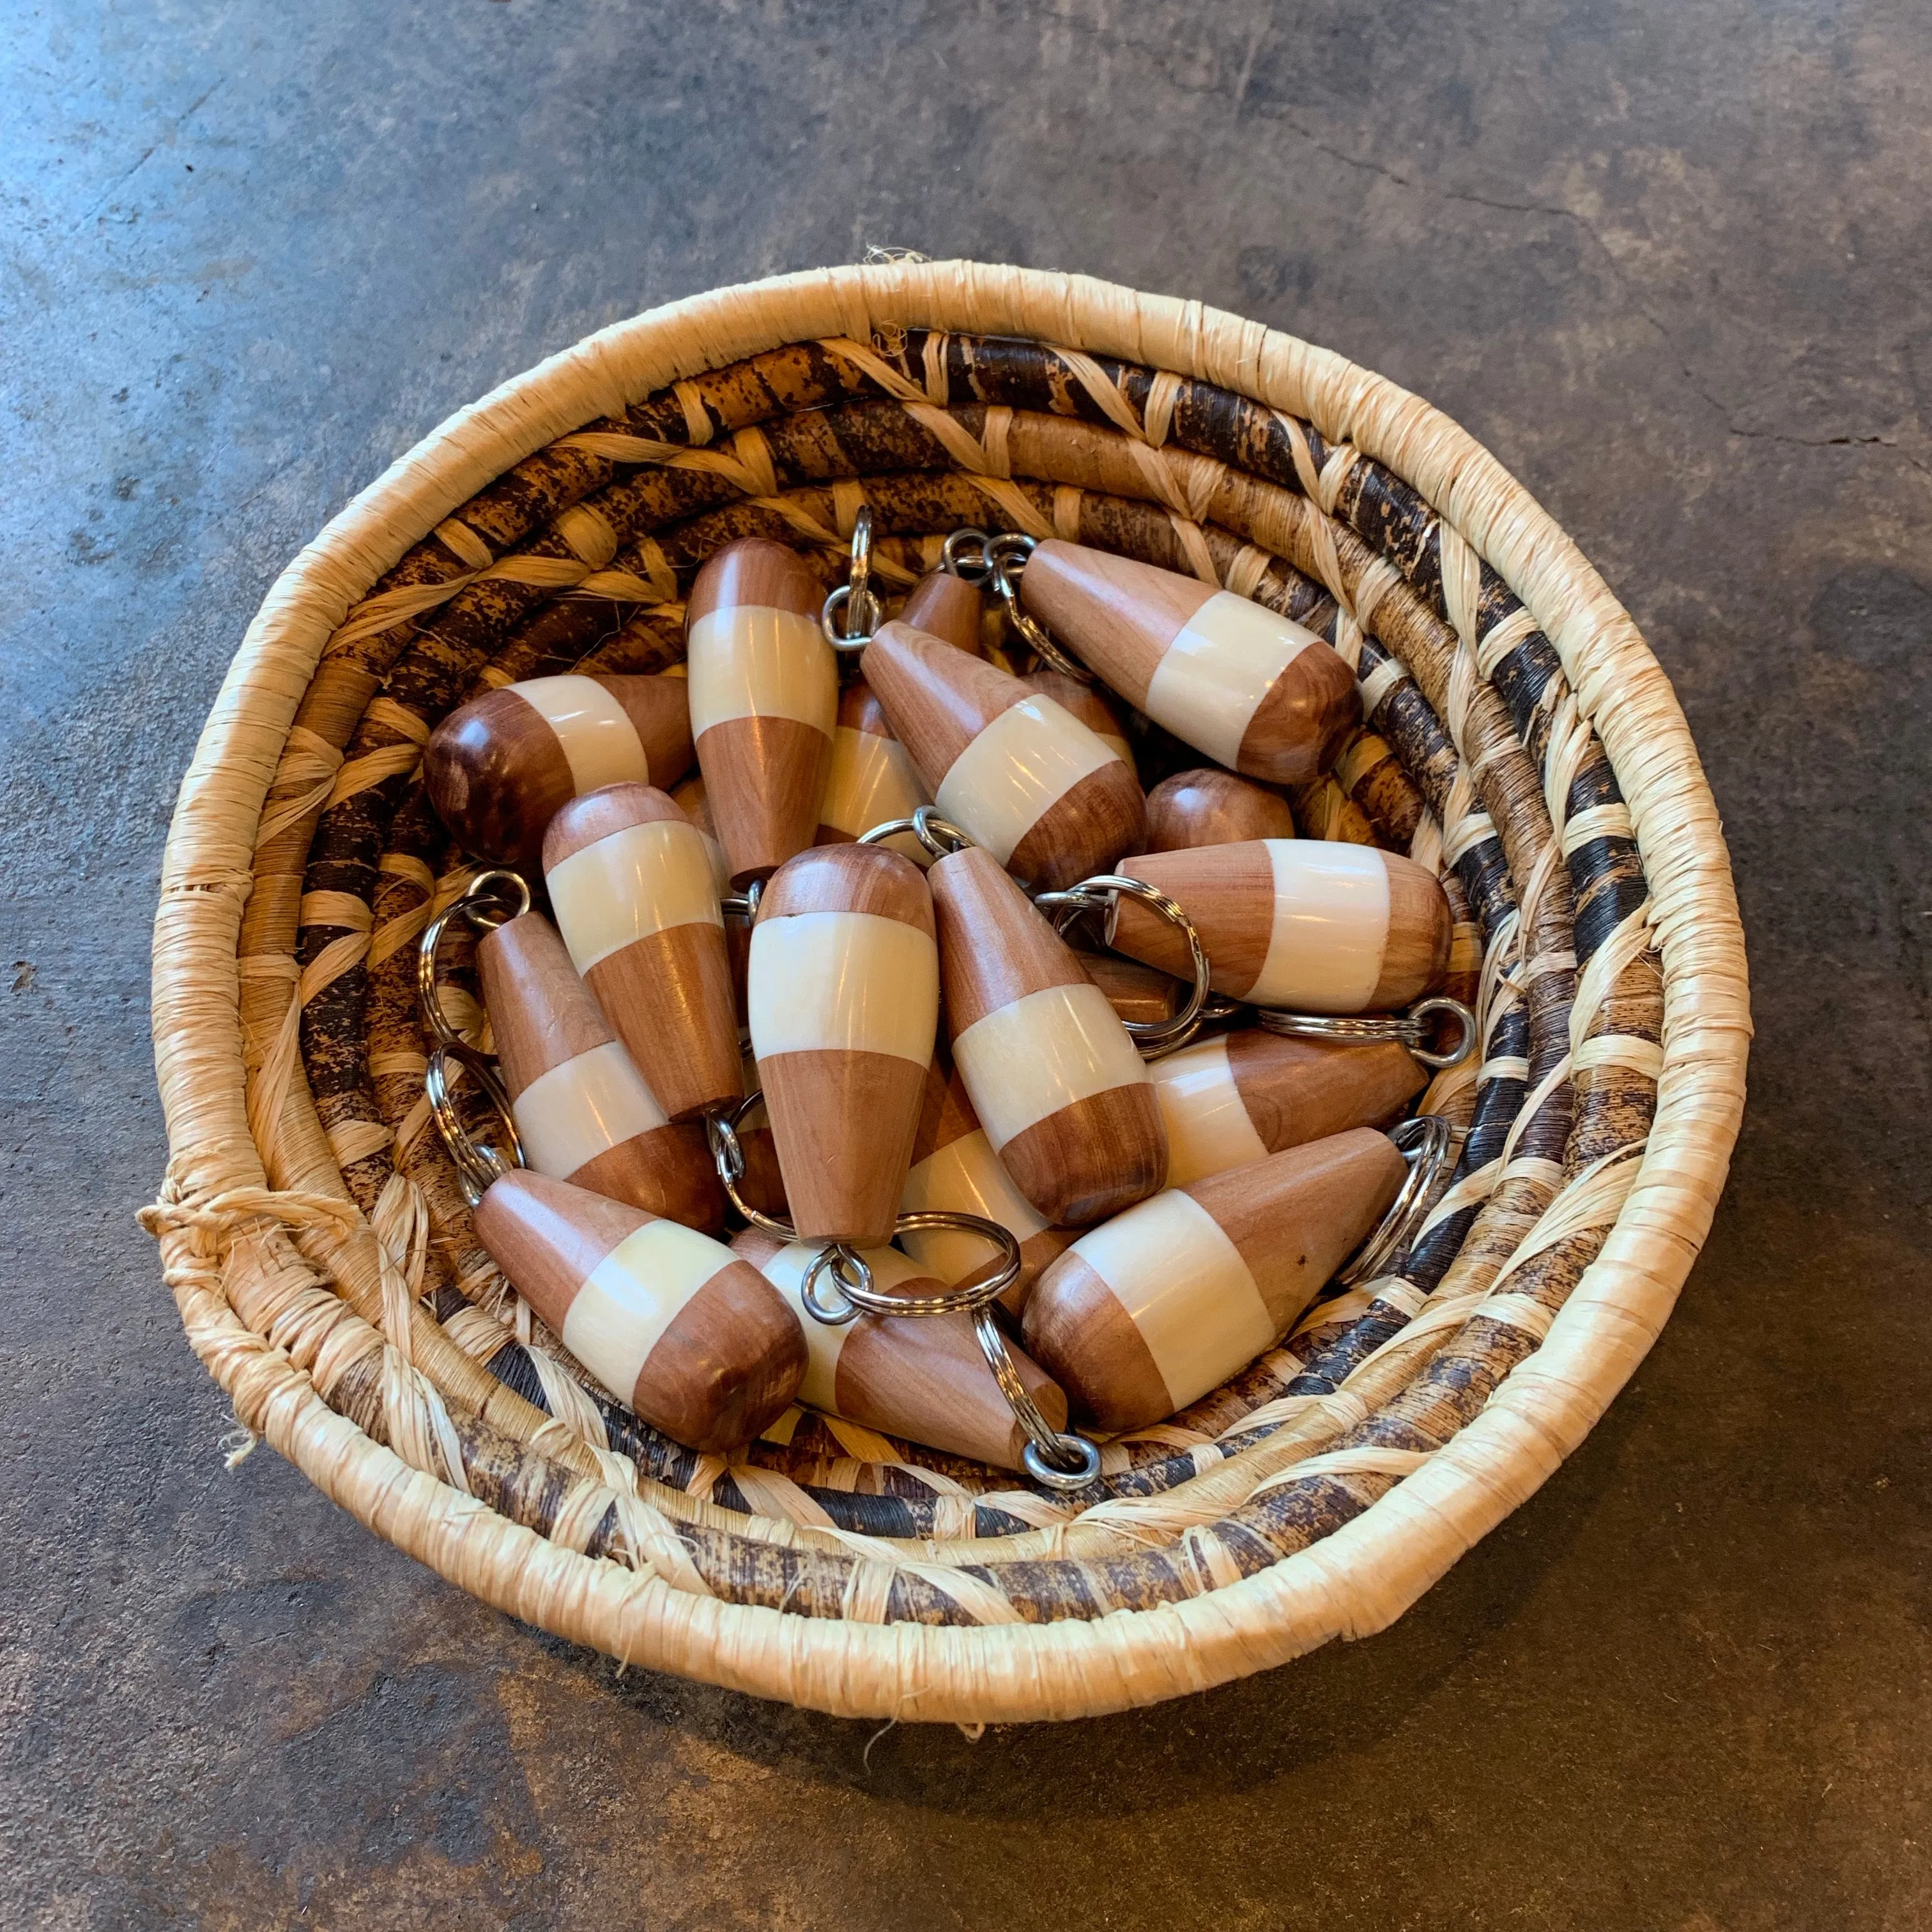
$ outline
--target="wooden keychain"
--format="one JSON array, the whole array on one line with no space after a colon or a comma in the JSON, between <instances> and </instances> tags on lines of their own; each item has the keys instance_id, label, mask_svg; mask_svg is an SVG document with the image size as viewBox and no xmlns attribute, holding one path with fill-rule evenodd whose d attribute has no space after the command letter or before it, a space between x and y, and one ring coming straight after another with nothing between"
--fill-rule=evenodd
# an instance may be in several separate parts
<instances>
[{"instance_id":1,"label":"wooden keychain","mask_svg":"<svg viewBox=\"0 0 1932 1932\"><path fill-rule=\"evenodd\" d=\"M1252 840L1294 838L1296 829L1289 804L1277 792L1218 768L1202 768L1174 773L1148 794L1146 852L1153 853Z\"/></svg>"},{"instance_id":2,"label":"wooden keychain","mask_svg":"<svg viewBox=\"0 0 1932 1932\"><path fill-rule=\"evenodd\" d=\"M1331 646L1304 627L1244 596L1136 560L1066 542L1010 535L992 541L996 585L1013 619L1037 650L1040 632L1066 640L1083 664L1155 722L1229 770L1273 783L1305 783L1327 770L1362 716L1354 674Z\"/></svg>"},{"instance_id":3,"label":"wooden keychain","mask_svg":"<svg viewBox=\"0 0 1932 1932\"><path fill-rule=\"evenodd\" d=\"M483 1057L460 1044L434 1048L425 1075L425 1095L472 1209L476 1237L518 1292L574 1357L621 1402L675 1440L703 1453L723 1454L744 1446L782 1414L795 1397L807 1364L804 1336L793 1310L754 1268L708 1235L634 1206L528 1170L507 1098ZM496 1114L508 1151L472 1138L455 1100L457 1078L466 1078Z\"/></svg>"},{"instance_id":4,"label":"wooden keychain","mask_svg":"<svg viewBox=\"0 0 1932 1932\"><path fill-rule=\"evenodd\" d=\"M1281 1340L1327 1281L1369 1279L1417 1229L1454 1155L1448 1122L1432 1118L1405 1121L1389 1136L1366 1127L1344 1132L1156 1195L1085 1234L1040 1275L1028 1303L1022 1328L1028 1349L1064 1389L1076 1409L1108 1431L1143 1428L1186 1407Z\"/></svg>"},{"instance_id":5,"label":"wooden keychain","mask_svg":"<svg viewBox=\"0 0 1932 1932\"><path fill-rule=\"evenodd\" d=\"M484 871L425 930L418 946L418 986L423 1014L438 1044L454 1049L464 1044L444 1016L439 994L438 952L444 931L458 918L478 932L476 962L502 1082L524 1156L532 1170L712 1234L722 1231L726 1202L702 1126L674 1124L573 968L563 942L548 920L532 910L529 885L513 871Z\"/></svg>"},{"instance_id":6,"label":"wooden keychain","mask_svg":"<svg viewBox=\"0 0 1932 1932\"><path fill-rule=\"evenodd\" d=\"M694 751L686 680L664 676L592 676L571 674L530 680L487 692L458 708L432 733L422 754L424 785L437 813L467 850L496 863L533 869L550 818L572 797L619 781L670 788L691 768Z\"/></svg>"}]
</instances>

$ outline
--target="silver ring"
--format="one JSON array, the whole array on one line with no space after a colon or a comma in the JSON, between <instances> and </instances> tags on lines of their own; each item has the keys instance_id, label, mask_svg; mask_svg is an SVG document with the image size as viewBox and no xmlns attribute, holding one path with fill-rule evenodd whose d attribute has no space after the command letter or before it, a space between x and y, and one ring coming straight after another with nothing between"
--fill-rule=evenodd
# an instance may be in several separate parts
<instances>
[{"instance_id":1,"label":"silver ring","mask_svg":"<svg viewBox=\"0 0 1932 1932\"><path fill-rule=\"evenodd\" d=\"M1099 1448L1078 1433L1056 1432L1048 1426L1022 1381L1005 1339L987 1308L974 1314L975 1331L989 1369L1028 1439L1022 1450L1022 1463L1028 1474L1043 1486L1064 1494L1084 1489L1098 1478L1101 1467Z\"/></svg>"},{"instance_id":2,"label":"silver ring","mask_svg":"<svg viewBox=\"0 0 1932 1932\"><path fill-rule=\"evenodd\" d=\"M437 1045L453 1052L472 1051L448 1022L440 1005L437 962L440 940L450 920L460 914L472 928L487 932L529 912L533 901L530 887L521 874L509 868L490 868L477 874L466 886L462 894L431 922L418 942L417 982L419 1006L424 1021ZM500 886L514 887L514 911L488 916L498 910L491 902Z\"/></svg>"},{"instance_id":3,"label":"silver ring","mask_svg":"<svg viewBox=\"0 0 1932 1932\"><path fill-rule=\"evenodd\" d=\"M438 1044L429 1056L424 1076L424 1091L432 1117L455 1168L467 1203L474 1208L492 1183L526 1162L508 1097L486 1057L458 1041L454 1046ZM476 1142L469 1133L454 1100L448 1068L453 1060L473 1079L499 1118L510 1153L508 1158L493 1146Z\"/></svg>"},{"instance_id":4,"label":"silver ring","mask_svg":"<svg viewBox=\"0 0 1932 1932\"><path fill-rule=\"evenodd\" d=\"M824 1326L841 1326L855 1320L862 1312L861 1304L853 1297L870 1293L874 1277L872 1270L860 1253L844 1244L826 1244L809 1264L800 1285L800 1298L808 1314ZM838 1303L828 1305L818 1298L818 1282L822 1274L829 1272L840 1298ZM848 1282L847 1269L853 1271L854 1279Z\"/></svg>"},{"instance_id":5,"label":"silver ring","mask_svg":"<svg viewBox=\"0 0 1932 1932\"><path fill-rule=\"evenodd\" d=\"M836 651L854 652L866 646L883 619L883 605L871 586L874 519L870 506L861 505L856 513L851 537L848 583L831 591L821 609L820 628L826 640ZM834 621L841 611L858 627L854 629L842 629Z\"/></svg>"},{"instance_id":6,"label":"silver ring","mask_svg":"<svg viewBox=\"0 0 1932 1932\"><path fill-rule=\"evenodd\" d=\"M918 808L910 817L887 820L864 832L855 842L866 845L879 844L896 836L910 832L935 860L972 847L975 843L962 828L938 816L936 806L926 806Z\"/></svg>"},{"instance_id":7,"label":"silver ring","mask_svg":"<svg viewBox=\"0 0 1932 1932\"><path fill-rule=\"evenodd\" d=\"M1402 1121L1388 1134L1409 1166L1402 1187L1382 1221L1355 1254L1333 1278L1338 1285L1346 1286L1374 1276L1413 1236L1431 1205L1436 1184L1446 1172L1454 1156L1454 1137L1449 1121L1440 1115L1424 1115Z\"/></svg>"},{"instance_id":8,"label":"silver ring","mask_svg":"<svg viewBox=\"0 0 1932 1932\"><path fill-rule=\"evenodd\" d=\"M1472 1057L1477 1046L1478 1028L1475 1015L1468 1006L1444 994L1425 998L1400 1015L1321 1016L1267 1010L1258 1010L1258 1022L1265 1029L1282 1035L1342 1042L1397 1041L1407 1047L1417 1061L1437 1070L1460 1066ZM1454 1048L1447 1052L1430 1050L1423 1043L1430 1032L1430 1021L1437 1015L1449 1016L1458 1030Z\"/></svg>"},{"instance_id":9,"label":"silver ring","mask_svg":"<svg viewBox=\"0 0 1932 1932\"><path fill-rule=\"evenodd\" d=\"M746 1171L743 1150L736 1130L754 1106L764 1100L761 1090L755 1090L732 1107L710 1109L704 1118L716 1170L733 1208L752 1226L790 1244L800 1239L794 1226L784 1220L765 1214L745 1202L737 1190Z\"/></svg>"},{"instance_id":10,"label":"silver ring","mask_svg":"<svg viewBox=\"0 0 1932 1932\"><path fill-rule=\"evenodd\" d=\"M986 532L973 526L962 526L949 534L942 548L941 568L948 573L976 587L984 585L992 574L992 565L987 550L990 539Z\"/></svg>"},{"instance_id":11,"label":"silver ring","mask_svg":"<svg viewBox=\"0 0 1932 1932\"><path fill-rule=\"evenodd\" d=\"M1022 640L1043 663L1055 671L1084 683L1094 682L1094 674L1066 653L1038 620L1020 608L1018 594L1018 580L1039 540L1023 532L1010 532L989 538L986 544L986 554L989 568L987 581L1001 601L1009 622Z\"/></svg>"},{"instance_id":12,"label":"silver ring","mask_svg":"<svg viewBox=\"0 0 1932 1932\"><path fill-rule=\"evenodd\" d=\"M743 894L725 894L720 899L721 913L726 917L743 920L748 924L754 922L765 884L764 880L754 880Z\"/></svg>"},{"instance_id":13,"label":"silver ring","mask_svg":"<svg viewBox=\"0 0 1932 1932\"><path fill-rule=\"evenodd\" d=\"M1188 943L1194 982L1188 1000L1171 1019L1163 1022L1121 1022L1144 1058L1151 1059L1184 1045L1198 1030L1209 998L1211 963L1196 928L1179 903L1145 882L1127 875L1102 874L1084 880L1064 891L1040 893L1034 903L1048 911L1058 933L1081 913L1090 910L1112 912L1123 892L1140 902L1178 928Z\"/></svg>"}]
</instances>

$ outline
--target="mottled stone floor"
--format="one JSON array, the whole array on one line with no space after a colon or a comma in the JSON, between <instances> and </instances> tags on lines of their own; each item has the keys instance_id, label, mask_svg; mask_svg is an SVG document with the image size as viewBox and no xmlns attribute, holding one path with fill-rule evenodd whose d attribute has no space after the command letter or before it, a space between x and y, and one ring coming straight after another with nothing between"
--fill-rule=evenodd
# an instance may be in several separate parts
<instances>
[{"instance_id":1,"label":"mottled stone floor","mask_svg":"<svg viewBox=\"0 0 1932 1932\"><path fill-rule=\"evenodd\" d=\"M5 217L0 314L11 511L0 534L0 792L7 814L0 1369L0 1922L45 1927L1220 1927L1910 1928L1929 1911L1926 1177L1932 450L1932 16L1906 0L1415 0L1400 8L1303 4L574 4L15 1L0 42ZM143 1010L153 881L171 798L223 666L276 568L350 494L448 410L592 327L656 300L881 244L1082 269L1241 309L1335 346L1432 395L1521 475L1607 574L1678 684L1726 814L1752 938L1760 1033L1753 1106L1726 1208L1661 1345L1582 1452L1391 1633L1186 1704L1064 1730L887 1733L612 1668L511 1624L372 1540L266 1451L224 1472L224 1403L189 1358L134 1214L162 1163Z\"/></svg>"}]
</instances>

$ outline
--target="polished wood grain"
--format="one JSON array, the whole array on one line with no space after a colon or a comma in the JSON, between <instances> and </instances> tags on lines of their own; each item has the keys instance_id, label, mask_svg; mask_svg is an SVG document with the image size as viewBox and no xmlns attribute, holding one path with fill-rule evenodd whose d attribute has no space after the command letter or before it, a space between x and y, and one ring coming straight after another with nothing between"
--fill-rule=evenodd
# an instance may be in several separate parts
<instances>
[{"instance_id":1,"label":"polished wood grain","mask_svg":"<svg viewBox=\"0 0 1932 1932\"><path fill-rule=\"evenodd\" d=\"M722 1246L686 1228L663 1235L674 1224L564 1182L519 1170L494 1181L474 1212L476 1235L513 1284L594 1376L647 1421L694 1449L719 1454L743 1445L777 1418L793 1399L806 1370L806 1345L795 1315L755 1269Z\"/></svg>"},{"instance_id":2,"label":"polished wood grain","mask_svg":"<svg viewBox=\"0 0 1932 1932\"><path fill-rule=\"evenodd\" d=\"M890 1240L911 1153L936 1023L938 980L933 907L922 873L907 859L880 848L833 844L801 853L778 869L766 886L753 932L748 993L752 1038L792 1218L802 1239L879 1244ZM808 1010L830 995L833 1010Z\"/></svg>"},{"instance_id":3,"label":"polished wood grain","mask_svg":"<svg viewBox=\"0 0 1932 1932\"><path fill-rule=\"evenodd\" d=\"M696 748L720 843L725 851L732 884L739 890L769 874L786 859L811 844L817 830L819 803L831 766L832 733L799 718L767 712L722 720L703 730ZM728 544L707 561L693 583L687 604L687 637L695 638L704 621L718 612L740 609L778 610L816 623L824 593L816 577L796 552L764 538L747 537ZM796 646L801 652L824 652L823 662L813 657L813 674L836 681L829 645L800 632Z\"/></svg>"},{"instance_id":4,"label":"polished wood grain","mask_svg":"<svg viewBox=\"0 0 1932 1932\"><path fill-rule=\"evenodd\" d=\"M1174 897L1192 920L1209 953L1214 990L1261 1004L1337 1013L1383 1010L1406 1005L1439 985L1448 967L1453 922L1446 896L1431 872L1402 855L1329 842L1262 840L1150 854L1121 860L1119 869ZM1122 898L1109 920L1108 943L1132 956L1178 974L1188 967L1184 942L1175 928L1132 899ZM1380 896L1364 887L1372 879Z\"/></svg>"},{"instance_id":5,"label":"polished wood grain","mask_svg":"<svg viewBox=\"0 0 1932 1932\"><path fill-rule=\"evenodd\" d=\"M1331 768L1363 721L1359 689L1353 672L1332 647L1318 639L1298 655L1270 686L1243 734L1235 762L1238 770L1283 785L1306 784Z\"/></svg>"},{"instance_id":6,"label":"polished wood grain","mask_svg":"<svg viewBox=\"0 0 1932 1932\"><path fill-rule=\"evenodd\" d=\"M1354 674L1329 645L1288 619L1197 580L1128 558L1054 540L1039 545L1021 577L1021 601L1116 692L1184 740L1249 776L1280 784L1307 783L1330 766L1362 717Z\"/></svg>"},{"instance_id":7,"label":"polished wood grain","mask_svg":"<svg viewBox=\"0 0 1932 1932\"><path fill-rule=\"evenodd\" d=\"M1149 682L1174 637L1215 592L1217 586L1124 556L1055 539L1040 542L1029 557L1019 581L1020 603L1084 663L1137 709L1144 709Z\"/></svg>"},{"instance_id":8,"label":"polished wood grain","mask_svg":"<svg viewBox=\"0 0 1932 1932\"><path fill-rule=\"evenodd\" d=\"M1056 890L1108 867L1124 852L1138 849L1144 840L1144 802L1132 769L1110 746L1022 680L901 623L884 626L862 656L863 674L940 808L1031 885ZM979 772L971 751L998 744L992 769ZM1087 763L1085 771L1065 762L1071 757Z\"/></svg>"},{"instance_id":9,"label":"polished wood grain","mask_svg":"<svg viewBox=\"0 0 1932 1932\"><path fill-rule=\"evenodd\" d=\"M1394 1121L1429 1082L1430 1072L1400 1042L1336 1042L1286 1036L1251 1028L1226 1036L1226 1062L1246 1112L1270 1153L1359 1127L1380 1126Z\"/></svg>"},{"instance_id":10,"label":"polished wood grain","mask_svg":"<svg viewBox=\"0 0 1932 1932\"><path fill-rule=\"evenodd\" d=\"M1147 852L1159 852L1271 838L1288 838L1296 835L1289 803L1279 793L1218 767L1203 767L1172 774L1147 794Z\"/></svg>"},{"instance_id":11,"label":"polished wood grain","mask_svg":"<svg viewBox=\"0 0 1932 1932\"><path fill-rule=\"evenodd\" d=\"M970 848L938 861L928 874L938 916L942 986L948 1032L964 1083L992 1145L1022 1194L1049 1224L1100 1219L1159 1187L1168 1164L1165 1127L1143 1066L1114 1014L1072 952L986 852ZM1075 997L1054 1000L1045 996L1063 988Z\"/></svg>"},{"instance_id":12,"label":"polished wood grain","mask_svg":"<svg viewBox=\"0 0 1932 1932\"><path fill-rule=\"evenodd\" d=\"M1217 992L1240 999L1252 988L1267 958L1272 932L1274 873L1266 845L1258 840L1125 856L1114 869L1145 881L1179 902L1193 922L1210 956L1211 987ZM1108 922L1106 942L1133 958L1191 981L1192 965L1185 939L1178 928L1132 898L1122 896Z\"/></svg>"},{"instance_id":13,"label":"polished wood grain","mask_svg":"<svg viewBox=\"0 0 1932 1932\"><path fill-rule=\"evenodd\" d=\"M710 1233L722 1229L727 1202L701 1126L670 1124L653 1100L654 1124L627 1134L608 1101L609 1072L598 1078L584 1057L620 1051L593 996L576 974L560 937L542 915L532 912L502 924L478 941L476 956L481 986L506 1088L515 1111L535 1084L548 1075L570 1083L574 1065L584 1068L581 1088L607 1102L602 1114L586 1103L574 1108L576 1154L602 1140L587 1159L569 1158L560 1172L543 1160L544 1110L533 1131L527 1108L519 1115L528 1158L545 1171L587 1190Z\"/></svg>"},{"instance_id":14,"label":"polished wood grain","mask_svg":"<svg viewBox=\"0 0 1932 1932\"><path fill-rule=\"evenodd\" d=\"M1286 1335L1327 1280L1371 1231L1399 1192L1406 1171L1402 1156L1384 1134L1354 1129L1156 1196L1086 1237L1041 1275L1028 1306L1023 1329L1029 1350L1065 1389L1076 1411L1114 1430L1146 1426L1196 1400Z\"/></svg>"},{"instance_id":15,"label":"polished wood grain","mask_svg":"<svg viewBox=\"0 0 1932 1932\"><path fill-rule=\"evenodd\" d=\"M636 739L613 766L605 753L603 766L610 776L656 784L674 784L688 770L694 756L686 689L682 680L654 676L609 676L580 679L551 678L490 691L457 710L433 733L424 752L424 779L433 805L467 850L498 863L533 867L548 823L558 809L583 789L563 737L530 700L532 692L575 684L590 684L610 694L619 726L627 718Z\"/></svg>"},{"instance_id":16,"label":"polished wood grain","mask_svg":"<svg viewBox=\"0 0 1932 1932\"><path fill-rule=\"evenodd\" d=\"M734 1239L734 1250L756 1266L796 1309L812 1361L800 1394L807 1403L887 1434L1001 1467L1018 1470L1026 1440L985 1360L969 1316L894 1318L865 1314L834 1329L818 1323L802 1307L797 1288L814 1250L809 1244L786 1245L749 1229ZM880 1292L915 1295L934 1294L946 1286L892 1248L864 1250ZM1021 1380L1052 1427L1065 1427L1066 1406L1064 1394L1022 1349L1009 1346Z\"/></svg>"},{"instance_id":17,"label":"polished wood grain","mask_svg":"<svg viewBox=\"0 0 1932 1932\"><path fill-rule=\"evenodd\" d=\"M982 597L980 590L943 569L927 574L914 586L898 614L897 621L936 638L973 656L982 656Z\"/></svg>"},{"instance_id":18,"label":"polished wood grain","mask_svg":"<svg viewBox=\"0 0 1932 1932\"><path fill-rule=\"evenodd\" d=\"M560 926L596 1000L673 1121L695 1120L706 1111L742 1097L737 1014L727 935L716 901L715 876L700 835L671 796L654 787L618 784L572 801L555 818L544 841L543 864ZM646 924L660 917L676 920L592 959L586 947L609 922L610 908L594 902L611 893L630 896L637 909L625 923ZM633 834L656 826L650 846L640 846Z\"/></svg>"},{"instance_id":19,"label":"polished wood grain","mask_svg":"<svg viewBox=\"0 0 1932 1932\"><path fill-rule=\"evenodd\" d=\"M1454 934L1454 916L1440 882L1424 866L1392 854L1389 859L1390 903L1390 930L1382 970L1371 1003L1376 1010L1404 1007L1441 988L1448 977Z\"/></svg>"},{"instance_id":20,"label":"polished wood grain","mask_svg":"<svg viewBox=\"0 0 1932 1932\"><path fill-rule=\"evenodd\" d=\"M1027 1350L1063 1388L1073 1414L1108 1431L1142 1427L1172 1414L1178 1406L1139 1329L1108 1283L1083 1260L1076 1247L1053 1262L1036 1282L1022 1324Z\"/></svg>"}]
</instances>

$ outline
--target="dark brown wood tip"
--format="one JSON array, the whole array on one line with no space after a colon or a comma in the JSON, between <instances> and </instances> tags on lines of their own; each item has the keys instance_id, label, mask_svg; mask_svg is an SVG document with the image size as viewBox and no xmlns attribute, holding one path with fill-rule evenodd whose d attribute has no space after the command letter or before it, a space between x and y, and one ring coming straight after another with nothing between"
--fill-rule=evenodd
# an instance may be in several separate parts
<instances>
[{"instance_id":1,"label":"dark brown wood tip","mask_svg":"<svg viewBox=\"0 0 1932 1932\"><path fill-rule=\"evenodd\" d=\"M542 865L546 874L576 853L613 834L634 826L658 821L692 822L674 799L657 787L623 782L578 796L561 807L550 821L542 844Z\"/></svg>"},{"instance_id":2,"label":"dark brown wood tip","mask_svg":"<svg viewBox=\"0 0 1932 1932\"><path fill-rule=\"evenodd\" d=\"M799 553L770 538L748 536L728 544L704 564L692 584L687 602L687 628L718 608L744 607L776 608L816 620L825 598L823 586Z\"/></svg>"},{"instance_id":3,"label":"dark brown wood tip","mask_svg":"<svg viewBox=\"0 0 1932 1932\"><path fill-rule=\"evenodd\" d=\"M760 902L757 922L805 913L842 911L871 914L901 922L937 938L932 902L924 873L912 861L884 847L850 844L813 848L785 862L768 880Z\"/></svg>"}]
</instances>

